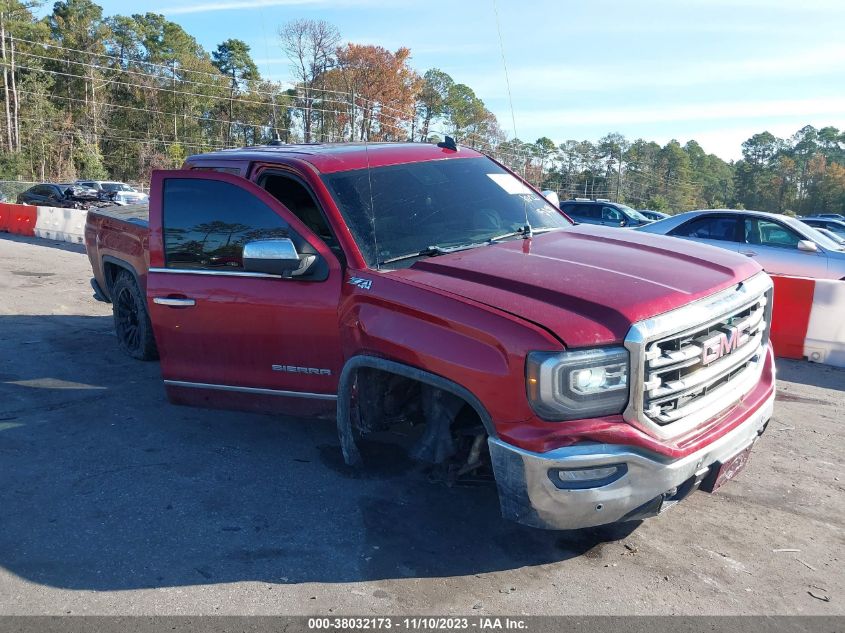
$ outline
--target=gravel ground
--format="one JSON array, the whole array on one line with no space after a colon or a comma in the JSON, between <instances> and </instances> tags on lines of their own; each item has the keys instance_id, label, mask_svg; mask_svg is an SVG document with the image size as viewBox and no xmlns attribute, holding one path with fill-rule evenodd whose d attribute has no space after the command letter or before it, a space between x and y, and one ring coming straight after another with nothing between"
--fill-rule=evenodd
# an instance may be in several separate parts
<instances>
[{"instance_id":1,"label":"gravel ground","mask_svg":"<svg viewBox=\"0 0 845 633\"><path fill-rule=\"evenodd\" d=\"M91 299L89 262L80 247L2 235L0 247L0 614L446 614L845 614L845 500L842 468L845 371L798 362L778 361L779 393L774 419L756 447L748 470L713 496L698 492L669 512L634 527L552 533L522 528L499 519L495 490L488 488L447 488L427 483L387 449L377 470L350 473L342 464L333 423L177 407L166 403L157 364L132 361L117 350L109 307Z\"/></svg>"}]
</instances>

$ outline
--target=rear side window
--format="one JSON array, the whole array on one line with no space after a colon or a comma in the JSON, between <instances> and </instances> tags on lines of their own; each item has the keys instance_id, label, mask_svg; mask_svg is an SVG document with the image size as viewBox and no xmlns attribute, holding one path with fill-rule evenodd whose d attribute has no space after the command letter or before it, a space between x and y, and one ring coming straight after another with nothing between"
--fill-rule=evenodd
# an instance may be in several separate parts
<instances>
[{"instance_id":1,"label":"rear side window","mask_svg":"<svg viewBox=\"0 0 845 633\"><path fill-rule=\"evenodd\" d=\"M575 204L567 207L566 212L573 217L584 219L600 219L601 215L598 205L590 204Z\"/></svg>"},{"instance_id":2,"label":"rear side window","mask_svg":"<svg viewBox=\"0 0 845 633\"><path fill-rule=\"evenodd\" d=\"M702 217L691 220L670 232L670 235L684 237L725 241L736 241L736 232L737 222L734 218L714 216Z\"/></svg>"},{"instance_id":3,"label":"rear side window","mask_svg":"<svg viewBox=\"0 0 845 633\"><path fill-rule=\"evenodd\" d=\"M189 269L243 270L242 255L244 244L249 241L272 238L290 237L288 224L268 206L245 190L229 183L212 180L190 179L167 179L164 183L163 208L162 218L166 266L170 268Z\"/></svg>"}]
</instances>

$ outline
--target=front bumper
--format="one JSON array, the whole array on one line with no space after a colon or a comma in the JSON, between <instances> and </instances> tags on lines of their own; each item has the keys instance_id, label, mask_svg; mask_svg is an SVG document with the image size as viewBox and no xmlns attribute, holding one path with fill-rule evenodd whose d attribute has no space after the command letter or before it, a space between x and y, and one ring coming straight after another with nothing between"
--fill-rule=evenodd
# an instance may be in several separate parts
<instances>
[{"instance_id":1,"label":"front bumper","mask_svg":"<svg viewBox=\"0 0 845 633\"><path fill-rule=\"evenodd\" d=\"M499 492L502 513L505 518L530 526L549 529L575 529L652 516L666 509L696 489L715 463L724 461L749 447L759 437L772 414L775 395L774 390L764 403L739 426L698 451L679 459L673 460L632 446L591 443L584 443L540 453L526 451L495 438L488 438L489 447ZM592 468L624 464L624 474L611 483L592 488L562 489L555 485L549 473L559 469Z\"/></svg>"}]
</instances>

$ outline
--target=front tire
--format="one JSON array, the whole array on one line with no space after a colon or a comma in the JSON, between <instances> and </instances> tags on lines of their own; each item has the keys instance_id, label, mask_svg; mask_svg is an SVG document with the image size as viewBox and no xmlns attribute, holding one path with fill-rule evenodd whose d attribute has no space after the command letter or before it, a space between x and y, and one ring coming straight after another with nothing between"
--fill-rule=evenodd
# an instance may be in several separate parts
<instances>
[{"instance_id":1,"label":"front tire","mask_svg":"<svg viewBox=\"0 0 845 633\"><path fill-rule=\"evenodd\" d=\"M122 271L117 276L111 290L115 331L120 348L131 357L140 360L154 360L158 358L158 354L151 324L147 310L145 299L140 290L133 276L127 271Z\"/></svg>"}]
</instances>

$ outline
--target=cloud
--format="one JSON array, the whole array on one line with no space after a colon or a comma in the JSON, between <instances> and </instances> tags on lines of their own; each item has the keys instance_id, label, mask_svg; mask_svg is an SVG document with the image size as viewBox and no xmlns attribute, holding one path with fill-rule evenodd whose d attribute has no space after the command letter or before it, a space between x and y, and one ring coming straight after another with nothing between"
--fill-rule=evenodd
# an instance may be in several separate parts
<instances>
[{"instance_id":1,"label":"cloud","mask_svg":"<svg viewBox=\"0 0 845 633\"><path fill-rule=\"evenodd\" d=\"M650 62L642 59L630 63L579 65L575 67L561 67L561 64L523 66L510 69L510 81L513 92L530 92L535 96L541 87L546 98L559 99L567 93L612 91L617 95L619 90L651 88L673 88L742 82L753 80L832 75L841 75L845 62L845 44L834 43L801 52L775 56L702 62L668 61ZM482 98L504 97L505 93L501 73L486 73L470 79L469 83Z\"/></svg>"},{"instance_id":2,"label":"cloud","mask_svg":"<svg viewBox=\"0 0 845 633\"><path fill-rule=\"evenodd\" d=\"M359 4L353 0L211 0L211 1L160 8L157 12L167 15L201 13L258 8L294 6L317 5L331 6Z\"/></svg>"},{"instance_id":3,"label":"cloud","mask_svg":"<svg viewBox=\"0 0 845 633\"><path fill-rule=\"evenodd\" d=\"M517 110L517 125L522 118L524 124L534 127L579 127L591 125L603 126L615 130L618 126L697 121L757 119L785 117L826 115L841 119L845 110L845 95L820 98L707 102L688 104L667 103L646 107L595 108L583 109L553 109L522 111ZM498 113L500 120L507 120L510 114Z\"/></svg>"}]
</instances>

